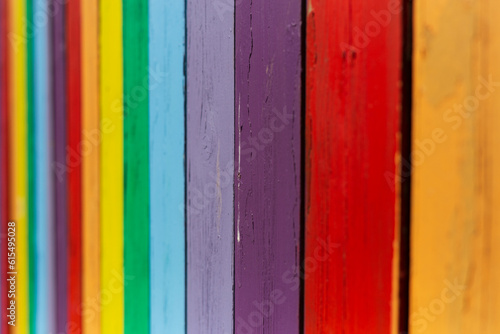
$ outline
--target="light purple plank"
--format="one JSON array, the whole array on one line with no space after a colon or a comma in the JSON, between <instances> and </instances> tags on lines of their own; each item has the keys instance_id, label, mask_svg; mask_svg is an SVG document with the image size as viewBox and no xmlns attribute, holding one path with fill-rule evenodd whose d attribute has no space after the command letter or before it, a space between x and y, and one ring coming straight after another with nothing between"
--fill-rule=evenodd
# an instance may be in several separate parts
<instances>
[{"instance_id":1,"label":"light purple plank","mask_svg":"<svg viewBox=\"0 0 500 334\"><path fill-rule=\"evenodd\" d=\"M65 127L66 121L65 110L66 106L65 95L65 35L64 31L65 23L65 7L62 1L56 0L51 0L53 11L51 32L52 36L52 75L53 127L53 138L54 160L52 163L52 169L54 173L55 214L56 242L56 307L57 313L56 328L58 333L66 333L67 328L67 205L66 201L67 195L66 150L66 142Z\"/></svg>"},{"instance_id":2,"label":"light purple plank","mask_svg":"<svg viewBox=\"0 0 500 334\"><path fill-rule=\"evenodd\" d=\"M195 334L224 334L233 332L233 239L234 227L233 223L234 117L234 12L231 0L188 0L187 5L187 201L187 276L187 332Z\"/></svg>"},{"instance_id":3,"label":"light purple plank","mask_svg":"<svg viewBox=\"0 0 500 334\"><path fill-rule=\"evenodd\" d=\"M235 189L235 323L236 333L299 333L300 290L296 282L300 260L301 137L301 0L248 0L236 5L235 22L235 46L236 50L235 81L236 144Z\"/></svg>"}]
</instances>

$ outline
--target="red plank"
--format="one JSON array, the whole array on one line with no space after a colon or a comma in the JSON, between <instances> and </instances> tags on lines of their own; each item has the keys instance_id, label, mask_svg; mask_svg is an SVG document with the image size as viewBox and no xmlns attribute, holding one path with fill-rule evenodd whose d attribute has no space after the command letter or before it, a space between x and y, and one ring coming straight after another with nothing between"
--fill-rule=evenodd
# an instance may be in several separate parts
<instances>
[{"instance_id":1,"label":"red plank","mask_svg":"<svg viewBox=\"0 0 500 334\"><path fill-rule=\"evenodd\" d=\"M399 138L401 93L400 88L402 45L401 0L355 0L349 1L309 0L307 20L306 137L306 241L305 268L305 333L394 333L397 325L399 210L399 188L394 177L399 157Z\"/></svg>"},{"instance_id":2,"label":"red plank","mask_svg":"<svg viewBox=\"0 0 500 334\"><path fill-rule=\"evenodd\" d=\"M68 333L81 333L81 286L81 277L82 273L81 266L81 166L82 159L81 144L81 85L80 52L81 47L80 34L80 0L68 1L66 9L67 13L66 27L67 59L66 67L67 79L67 137L68 143L66 160L68 175Z\"/></svg>"}]
</instances>

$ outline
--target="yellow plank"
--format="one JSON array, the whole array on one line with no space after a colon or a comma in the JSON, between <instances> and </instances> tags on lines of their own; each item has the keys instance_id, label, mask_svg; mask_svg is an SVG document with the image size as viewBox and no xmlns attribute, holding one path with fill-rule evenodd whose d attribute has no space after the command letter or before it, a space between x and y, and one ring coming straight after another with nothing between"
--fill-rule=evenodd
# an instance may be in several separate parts
<instances>
[{"instance_id":1,"label":"yellow plank","mask_svg":"<svg viewBox=\"0 0 500 334\"><path fill-rule=\"evenodd\" d=\"M410 333L460 334L477 333L491 334L500 333L500 208L500 157L500 66L498 62L500 58L500 2L496 0L423 0L415 2L414 30L413 145L413 160L410 304Z\"/></svg>"},{"instance_id":2,"label":"yellow plank","mask_svg":"<svg viewBox=\"0 0 500 334\"><path fill-rule=\"evenodd\" d=\"M122 0L100 0L100 14L100 92L101 130L102 135L100 161L101 166L100 173L101 186L100 190L101 206L100 212L101 252L101 295L100 300L101 312L101 333L124 333L124 287L123 260L123 100L123 56L122 27Z\"/></svg>"},{"instance_id":3,"label":"yellow plank","mask_svg":"<svg viewBox=\"0 0 500 334\"><path fill-rule=\"evenodd\" d=\"M12 212L12 217L16 223L16 269L17 273L16 292L16 326L12 328L14 333L26 334L29 329L28 263L27 204L27 130L27 66L26 1L9 0L9 25L8 40L9 56L12 70L9 79L10 90L11 138L11 150L10 167L13 182L10 195Z\"/></svg>"},{"instance_id":4,"label":"yellow plank","mask_svg":"<svg viewBox=\"0 0 500 334\"><path fill-rule=\"evenodd\" d=\"M81 2L81 27L82 55L81 59L82 73L82 139L85 146L84 151L82 169L82 208L83 238L82 242L83 250L82 300L85 305L92 305L94 301L99 299L100 293L100 238L99 223L100 219L99 202L99 156L100 142L99 119L99 98L98 23L98 0L86 0ZM88 307L82 313L82 328L84 334L99 334L101 329L99 309Z\"/></svg>"}]
</instances>

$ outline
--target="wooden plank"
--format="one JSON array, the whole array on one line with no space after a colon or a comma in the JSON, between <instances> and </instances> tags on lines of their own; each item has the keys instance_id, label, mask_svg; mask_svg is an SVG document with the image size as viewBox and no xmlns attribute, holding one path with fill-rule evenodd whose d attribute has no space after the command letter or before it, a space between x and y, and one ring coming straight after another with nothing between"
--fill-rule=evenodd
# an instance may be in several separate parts
<instances>
[{"instance_id":1,"label":"wooden plank","mask_svg":"<svg viewBox=\"0 0 500 334\"><path fill-rule=\"evenodd\" d=\"M34 0L34 52L36 56L34 60L35 108L35 126L36 174L35 178L36 198L36 279L37 283L36 292L36 329L32 332L45 333L55 332L55 249L54 245L55 241L54 231L55 227L53 219L54 202L52 188L52 177L50 163L52 158L51 151L51 125L50 96L51 92L50 85L50 44L49 40L50 28L48 12L48 0Z\"/></svg>"},{"instance_id":2,"label":"wooden plank","mask_svg":"<svg viewBox=\"0 0 500 334\"><path fill-rule=\"evenodd\" d=\"M56 238L56 303L57 317L56 328L58 332L66 332L68 321L68 302L67 298L68 288L68 268L67 266L68 258L67 194L67 180L66 147L67 143L66 130L66 77L65 72L66 68L65 35L65 15L64 6L57 0L51 0L51 4L55 10L51 20L52 34L51 38L52 44L52 62L51 66L52 70L53 132L53 160L52 164L54 175L53 179L54 195Z\"/></svg>"},{"instance_id":3,"label":"wooden plank","mask_svg":"<svg viewBox=\"0 0 500 334\"><path fill-rule=\"evenodd\" d=\"M255 0L241 2L235 8L235 124L236 132L235 173L235 323L236 332L263 332L300 333L298 269L300 258L301 154L301 0Z\"/></svg>"},{"instance_id":4,"label":"wooden plank","mask_svg":"<svg viewBox=\"0 0 500 334\"><path fill-rule=\"evenodd\" d=\"M93 301L98 299L100 295L100 230L100 183L99 172L101 133L99 125L100 110L99 105L99 51L98 46L99 32L99 0L86 0L80 1L81 11L81 84L82 94L81 98L82 126L82 216L82 299L83 305L92 305ZM85 310L82 314L82 330L84 334L100 334L100 318L101 314L100 309L90 308Z\"/></svg>"},{"instance_id":5,"label":"wooden plank","mask_svg":"<svg viewBox=\"0 0 500 334\"><path fill-rule=\"evenodd\" d=\"M414 31L413 145L412 206L410 306L410 333L496 333L500 331L498 316L500 312L500 252L497 245L500 239L500 211L496 205L500 198L499 160L500 136L497 131L500 121L498 110L500 106L500 68L498 61L500 54L500 41L498 17L500 13L500 2L492 0L471 2L465 1L440 0L415 2Z\"/></svg>"},{"instance_id":6,"label":"wooden plank","mask_svg":"<svg viewBox=\"0 0 500 334\"><path fill-rule=\"evenodd\" d=\"M185 197L185 170L184 165L185 143L185 79L184 68L185 46L185 0L178 0L166 2L162 0L149 0L149 144L150 164L149 168L150 178L150 224L151 232L150 247L150 291L151 333L182 333L186 332L185 269L185 215L183 210L179 210L179 204L184 203Z\"/></svg>"},{"instance_id":7,"label":"wooden plank","mask_svg":"<svg viewBox=\"0 0 500 334\"><path fill-rule=\"evenodd\" d=\"M216 5L222 2L187 0L187 7L187 179L187 276L187 315L188 333L233 333L233 244L234 226L233 213L234 193L233 189L234 143L234 10L229 0L224 8Z\"/></svg>"},{"instance_id":8,"label":"wooden plank","mask_svg":"<svg viewBox=\"0 0 500 334\"><path fill-rule=\"evenodd\" d=\"M74 334L81 333L82 329L81 319L82 295L81 277L82 273L82 243L81 236L82 232L81 219L82 212L81 201L81 184L82 170L81 161L82 157L81 146L82 141L81 130L81 60L81 44L80 37L81 13L80 0L71 0L66 5L66 20L65 24L67 56L66 69L67 108L66 121L67 151L66 159L68 167L68 272L68 323L67 334Z\"/></svg>"},{"instance_id":9,"label":"wooden plank","mask_svg":"<svg viewBox=\"0 0 500 334\"><path fill-rule=\"evenodd\" d=\"M34 332L36 327L37 307L37 294L36 269L37 265L36 250L36 181L35 129L35 92L34 75L35 65L34 60L35 56L34 51L34 37L33 32L35 28L33 19L34 17L33 0L24 0L26 3L26 33L25 37L27 62L26 64L27 68L27 94L27 150L28 196L27 201L28 205L27 210L28 224L27 228L28 246L28 265L29 269L28 276L28 284L29 304L27 305L29 309L28 328L29 332Z\"/></svg>"},{"instance_id":10,"label":"wooden plank","mask_svg":"<svg viewBox=\"0 0 500 334\"><path fill-rule=\"evenodd\" d=\"M361 332L380 333L396 333L398 319L399 241L399 201L398 170L401 109L402 23L401 17L402 5L400 0L388 1L377 0L342 2L311 0L308 5L307 21L306 146L306 241L305 264L305 333L357 333Z\"/></svg>"},{"instance_id":11,"label":"wooden plank","mask_svg":"<svg viewBox=\"0 0 500 334\"><path fill-rule=\"evenodd\" d=\"M100 178L101 182L100 193L101 204L100 217L101 263L100 269L101 281L101 291L110 291L105 295L100 295L99 304L101 308L101 333L124 333L124 284L125 280L123 264L124 184L123 151L123 63L122 18L122 0L116 0L99 1L99 32L100 60L99 85L101 141L100 162Z\"/></svg>"},{"instance_id":12,"label":"wooden plank","mask_svg":"<svg viewBox=\"0 0 500 334\"><path fill-rule=\"evenodd\" d=\"M0 1L0 153L0 220L0 232L0 267L2 271L1 278L3 282L7 282L9 269L8 266L8 223L11 218L10 200L9 200L11 181L9 168L10 148L10 124L11 111L9 105L9 99L10 95L9 86L9 78L10 66L8 57L10 52L8 45L9 41L7 35L9 28L9 14L8 1ZM0 322L0 333L8 333L8 327L7 309L10 305L6 288L7 284L0 284L0 306L1 304L0 316L5 320Z\"/></svg>"},{"instance_id":13,"label":"wooden plank","mask_svg":"<svg viewBox=\"0 0 500 334\"><path fill-rule=\"evenodd\" d=\"M24 23L27 9L25 1L9 1L9 24L8 39L9 57L11 70L9 78L10 92L9 105L11 137L10 141L11 145L10 168L12 175L12 183L9 196L11 201L12 219L16 224L16 268L17 273L16 284L16 325L11 332L16 333L26 333L29 329L29 291L28 241L27 200L28 193L27 138L27 58L26 27Z\"/></svg>"},{"instance_id":14,"label":"wooden plank","mask_svg":"<svg viewBox=\"0 0 500 334\"><path fill-rule=\"evenodd\" d=\"M124 92L124 164L125 171L124 251L124 265L125 275L133 277L125 287L125 334L149 333L149 302L150 279L149 242L150 233L149 218L149 119L148 115L149 107L148 38L148 0L123 0L123 7Z\"/></svg>"}]
</instances>

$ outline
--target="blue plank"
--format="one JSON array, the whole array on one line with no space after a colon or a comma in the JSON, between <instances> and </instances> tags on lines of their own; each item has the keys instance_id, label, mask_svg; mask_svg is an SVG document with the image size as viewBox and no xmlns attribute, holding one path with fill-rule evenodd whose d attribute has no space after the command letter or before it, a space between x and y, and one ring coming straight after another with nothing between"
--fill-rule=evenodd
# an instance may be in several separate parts
<instances>
[{"instance_id":1,"label":"blue plank","mask_svg":"<svg viewBox=\"0 0 500 334\"><path fill-rule=\"evenodd\" d=\"M185 121L184 68L185 44L185 0L149 0L149 81L150 159L150 230L151 236L150 245L151 333L185 333L185 222L184 211L178 208L184 203L185 191L184 158L185 136L184 125Z\"/></svg>"},{"instance_id":2,"label":"blue plank","mask_svg":"<svg viewBox=\"0 0 500 334\"><path fill-rule=\"evenodd\" d=\"M50 139L50 105L49 48L49 14L48 0L34 0L34 34L35 64L34 68L35 100L35 120L36 182L36 253L37 258L36 275L37 279L36 298L36 330L40 333L55 333L55 295L54 246L55 241L53 233L54 229L54 221L51 209L53 207L50 165L50 150L52 146Z\"/></svg>"}]
</instances>

